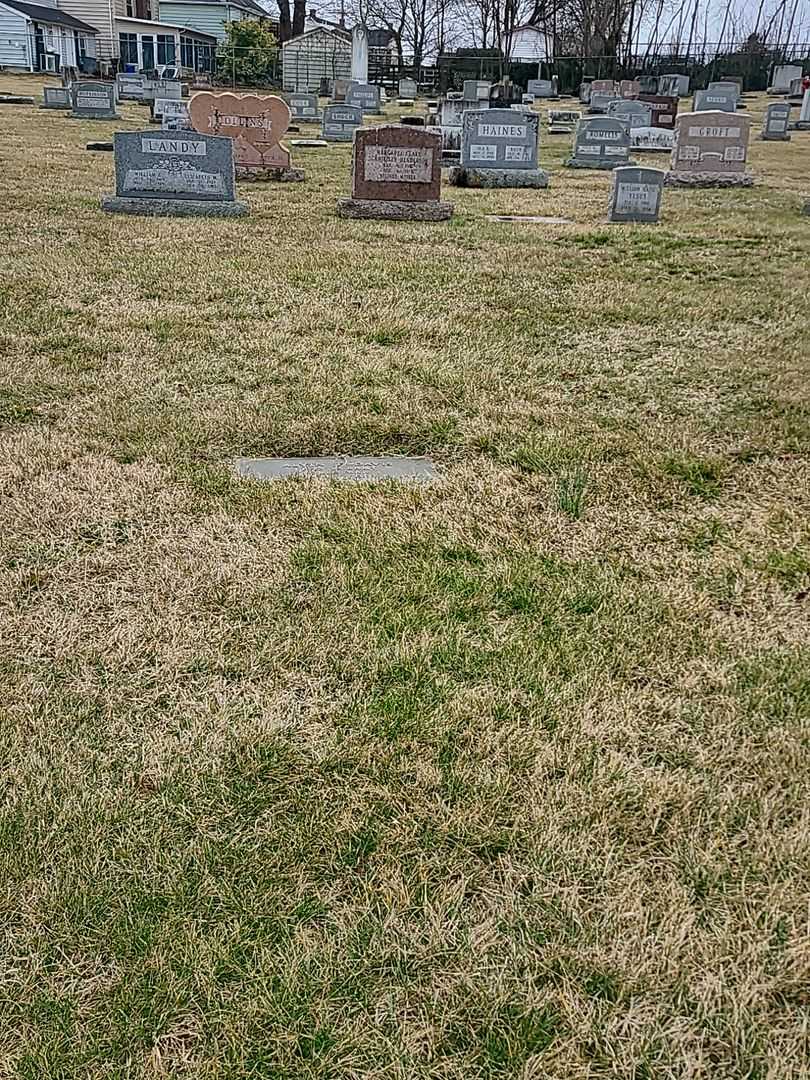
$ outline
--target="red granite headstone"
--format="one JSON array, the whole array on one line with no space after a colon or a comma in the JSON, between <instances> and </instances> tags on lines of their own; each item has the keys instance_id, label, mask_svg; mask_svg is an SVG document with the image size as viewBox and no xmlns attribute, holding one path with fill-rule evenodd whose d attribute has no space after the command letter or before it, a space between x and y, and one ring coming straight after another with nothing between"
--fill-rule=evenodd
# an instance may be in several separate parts
<instances>
[{"instance_id":1,"label":"red granite headstone","mask_svg":"<svg viewBox=\"0 0 810 1080\"><path fill-rule=\"evenodd\" d=\"M290 110L286 102L279 97L266 95L200 92L190 99L189 114L194 129L204 134L227 136L233 138L235 163L238 170L287 170L291 164L289 152L280 142L290 123Z\"/></svg>"},{"instance_id":2,"label":"red granite headstone","mask_svg":"<svg viewBox=\"0 0 810 1080\"><path fill-rule=\"evenodd\" d=\"M352 175L352 199L412 202L423 202L439 200L441 181L441 137L437 134L398 125L385 125L354 132Z\"/></svg>"},{"instance_id":3,"label":"red granite headstone","mask_svg":"<svg viewBox=\"0 0 810 1080\"><path fill-rule=\"evenodd\" d=\"M674 130L678 109L678 98L674 97L645 94L639 94L638 100L650 105L652 116L652 126L670 130Z\"/></svg>"}]
</instances>

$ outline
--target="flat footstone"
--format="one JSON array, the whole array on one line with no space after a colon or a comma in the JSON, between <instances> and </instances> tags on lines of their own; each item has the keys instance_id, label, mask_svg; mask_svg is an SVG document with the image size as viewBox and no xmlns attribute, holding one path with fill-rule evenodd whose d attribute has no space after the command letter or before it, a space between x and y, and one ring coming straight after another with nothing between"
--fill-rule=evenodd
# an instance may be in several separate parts
<instances>
[{"instance_id":1,"label":"flat footstone","mask_svg":"<svg viewBox=\"0 0 810 1080\"><path fill-rule=\"evenodd\" d=\"M329 457L236 459L235 466L239 476L261 480L273 480L293 478L322 478L353 482L394 480L409 481L420 480L425 481L437 479L439 474L430 460L423 457L405 457L327 456Z\"/></svg>"},{"instance_id":2,"label":"flat footstone","mask_svg":"<svg viewBox=\"0 0 810 1080\"><path fill-rule=\"evenodd\" d=\"M305 180L305 174L303 170L295 168L275 168L247 168L237 166L235 172L236 180L243 182L262 182L266 181L283 182L299 182Z\"/></svg>"},{"instance_id":3,"label":"flat footstone","mask_svg":"<svg viewBox=\"0 0 810 1080\"><path fill-rule=\"evenodd\" d=\"M91 151L98 151L113 152L114 148L114 144L111 142L89 142L86 146L86 150Z\"/></svg>"},{"instance_id":4,"label":"flat footstone","mask_svg":"<svg viewBox=\"0 0 810 1080\"><path fill-rule=\"evenodd\" d=\"M329 144L325 139L293 139L289 141L291 146L302 148L314 148L327 147Z\"/></svg>"},{"instance_id":5,"label":"flat footstone","mask_svg":"<svg viewBox=\"0 0 810 1080\"><path fill-rule=\"evenodd\" d=\"M35 98L30 96L7 94L0 94L0 104L10 104L33 105L35 104Z\"/></svg>"},{"instance_id":6,"label":"flat footstone","mask_svg":"<svg viewBox=\"0 0 810 1080\"><path fill-rule=\"evenodd\" d=\"M343 199L338 201L338 214L343 217L367 219L410 220L435 221L449 219L453 212L453 204L440 201L406 202L390 200Z\"/></svg>"},{"instance_id":7,"label":"flat footstone","mask_svg":"<svg viewBox=\"0 0 810 1080\"><path fill-rule=\"evenodd\" d=\"M245 216L248 212L247 204L239 201L227 202L149 198L133 198L113 196L104 196L101 200L101 207L105 212L149 216L234 217Z\"/></svg>"},{"instance_id":8,"label":"flat footstone","mask_svg":"<svg viewBox=\"0 0 810 1080\"><path fill-rule=\"evenodd\" d=\"M542 169L483 169L459 165L450 170L448 181L452 186L471 188L547 188L549 180L548 174Z\"/></svg>"},{"instance_id":9,"label":"flat footstone","mask_svg":"<svg viewBox=\"0 0 810 1080\"><path fill-rule=\"evenodd\" d=\"M574 220L562 217L527 215L486 215L487 220L499 222L516 223L564 224L573 224Z\"/></svg>"}]
</instances>

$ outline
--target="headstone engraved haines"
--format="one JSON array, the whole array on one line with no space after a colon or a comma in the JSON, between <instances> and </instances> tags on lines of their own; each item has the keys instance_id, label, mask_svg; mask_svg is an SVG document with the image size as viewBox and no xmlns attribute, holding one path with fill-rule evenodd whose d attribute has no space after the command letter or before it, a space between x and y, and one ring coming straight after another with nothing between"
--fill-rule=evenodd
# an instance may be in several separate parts
<instances>
[{"instance_id":1,"label":"headstone engraved haines","mask_svg":"<svg viewBox=\"0 0 810 1080\"><path fill-rule=\"evenodd\" d=\"M87 119L117 119L114 84L97 82L74 82L71 87L71 94L72 114L74 118Z\"/></svg>"},{"instance_id":2,"label":"headstone engraved haines","mask_svg":"<svg viewBox=\"0 0 810 1080\"><path fill-rule=\"evenodd\" d=\"M608 111L608 115L622 120L627 123L629 129L652 126L652 112L648 104L640 101L628 99L611 102Z\"/></svg>"},{"instance_id":3,"label":"headstone engraved haines","mask_svg":"<svg viewBox=\"0 0 810 1080\"><path fill-rule=\"evenodd\" d=\"M43 92L43 103L39 108L53 110L71 110L72 106L70 92L67 88L61 87L44 87Z\"/></svg>"},{"instance_id":4,"label":"headstone engraved haines","mask_svg":"<svg viewBox=\"0 0 810 1080\"><path fill-rule=\"evenodd\" d=\"M330 104L324 108L322 116L322 138L329 141L352 141L354 131L362 125L363 119L362 109L358 106L342 104Z\"/></svg>"},{"instance_id":5,"label":"headstone engraved haines","mask_svg":"<svg viewBox=\"0 0 810 1080\"><path fill-rule=\"evenodd\" d=\"M675 139L670 170L665 181L667 185L707 187L749 186L754 182L751 174L746 172L747 151L750 131L750 116L737 113L732 115L722 111L712 112L682 113L676 121Z\"/></svg>"},{"instance_id":6,"label":"headstone engraved haines","mask_svg":"<svg viewBox=\"0 0 810 1080\"><path fill-rule=\"evenodd\" d=\"M799 118L798 120L789 124L790 129L799 131L810 130L810 88L804 94L801 106Z\"/></svg>"},{"instance_id":7,"label":"headstone engraved haines","mask_svg":"<svg viewBox=\"0 0 810 1080\"><path fill-rule=\"evenodd\" d=\"M638 100L650 106L652 114L652 126L674 131L675 119L678 112L678 96L651 95L641 94Z\"/></svg>"},{"instance_id":8,"label":"headstone engraved haines","mask_svg":"<svg viewBox=\"0 0 810 1080\"><path fill-rule=\"evenodd\" d=\"M533 112L499 108L480 111L472 110L465 112L463 118L460 166L450 169L449 182L455 186L474 187L524 187L543 188L548 186L548 175L538 167L538 147L539 115Z\"/></svg>"},{"instance_id":9,"label":"headstone engraved haines","mask_svg":"<svg viewBox=\"0 0 810 1080\"><path fill-rule=\"evenodd\" d=\"M589 117L580 121L576 130L572 157L565 162L568 167L606 170L630 164L629 159L630 138L628 126L621 121L610 117Z\"/></svg>"},{"instance_id":10,"label":"headstone engraved haines","mask_svg":"<svg viewBox=\"0 0 810 1080\"><path fill-rule=\"evenodd\" d=\"M345 96L345 104L360 106L364 114L380 114L380 91L378 86L369 84L351 84Z\"/></svg>"},{"instance_id":11,"label":"headstone engraved haines","mask_svg":"<svg viewBox=\"0 0 810 1080\"><path fill-rule=\"evenodd\" d=\"M790 141L791 137L788 128L791 110L791 106L789 102L780 101L771 103L767 106L760 138L766 141Z\"/></svg>"},{"instance_id":12,"label":"headstone engraved haines","mask_svg":"<svg viewBox=\"0 0 810 1080\"><path fill-rule=\"evenodd\" d=\"M318 98L316 94L294 93L290 93L288 100L292 120L297 121L306 121L317 122L320 118Z\"/></svg>"},{"instance_id":13,"label":"headstone engraved haines","mask_svg":"<svg viewBox=\"0 0 810 1080\"><path fill-rule=\"evenodd\" d=\"M240 216L248 213L245 204L235 200L233 141L227 138L194 133L171 134L167 132L141 131L114 134L116 195L102 197L101 205L104 211L135 214L186 216Z\"/></svg>"},{"instance_id":14,"label":"headstone engraved haines","mask_svg":"<svg viewBox=\"0 0 810 1080\"><path fill-rule=\"evenodd\" d=\"M729 90L710 90L697 90L694 96L693 111L697 112L706 111L722 111L734 113L737 109L737 97Z\"/></svg>"},{"instance_id":15,"label":"headstone engraved haines","mask_svg":"<svg viewBox=\"0 0 810 1080\"><path fill-rule=\"evenodd\" d=\"M237 179L295 181L304 179L304 171L291 168L289 151L280 142L289 125L291 113L286 102L277 96L248 94L214 93L203 91L190 98L189 113L194 130L206 134L227 136L233 140Z\"/></svg>"},{"instance_id":16,"label":"headstone engraved haines","mask_svg":"<svg viewBox=\"0 0 810 1080\"><path fill-rule=\"evenodd\" d=\"M384 125L355 131L352 158L352 198L338 201L338 213L344 217L422 220L442 220L451 217L453 208L451 204L440 201L441 173L441 136L423 130L399 125Z\"/></svg>"},{"instance_id":17,"label":"headstone engraved haines","mask_svg":"<svg viewBox=\"0 0 810 1080\"><path fill-rule=\"evenodd\" d=\"M116 78L118 94L120 100L142 100L144 97L146 78L141 75L126 73L119 73Z\"/></svg>"},{"instance_id":18,"label":"headstone engraved haines","mask_svg":"<svg viewBox=\"0 0 810 1080\"><path fill-rule=\"evenodd\" d=\"M659 219L661 199L666 174L663 170L640 167L620 167L614 170L609 206L608 218L609 222L627 222L656 223Z\"/></svg>"}]
</instances>

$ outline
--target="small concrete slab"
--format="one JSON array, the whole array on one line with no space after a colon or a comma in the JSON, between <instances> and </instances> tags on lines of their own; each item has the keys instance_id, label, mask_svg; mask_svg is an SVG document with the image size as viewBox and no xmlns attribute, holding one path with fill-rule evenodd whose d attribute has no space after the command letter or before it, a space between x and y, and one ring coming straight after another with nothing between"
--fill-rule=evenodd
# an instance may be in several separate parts
<instances>
[{"instance_id":1,"label":"small concrete slab","mask_svg":"<svg viewBox=\"0 0 810 1080\"><path fill-rule=\"evenodd\" d=\"M486 219L491 221L513 223L563 224L574 224L574 220L562 217L529 215L486 215Z\"/></svg>"},{"instance_id":2,"label":"small concrete slab","mask_svg":"<svg viewBox=\"0 0 810 1080\"><path fill-rule=\"evenodd\" d=\"M325 140L321 139L305 139L293 139L289 140L289 145L299 148L315 148L328 147L329 143Z\"/></svg>"},{"instance_id":3,"label":"small concrete slab","mask_svg":"<svg viewBox=\"0 0 810 1080\"><path fill-rule=\"evenodd\" d=\"M328 456L324 457L236 459L235 465L238 476L262 480L273 480L297 478L322 478L350 482L376 482L388 480L411 481L429 481L438 479L439 474L430 460L424 457Z\"/></svg>"}]
</instances>

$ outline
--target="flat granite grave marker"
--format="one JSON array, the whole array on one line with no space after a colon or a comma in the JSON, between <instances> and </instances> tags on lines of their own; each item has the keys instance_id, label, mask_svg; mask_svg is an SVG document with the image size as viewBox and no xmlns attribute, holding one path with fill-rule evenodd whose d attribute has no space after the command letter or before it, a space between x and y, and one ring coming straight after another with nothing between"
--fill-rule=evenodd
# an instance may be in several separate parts
<instances>
[{"instance_id":1,"label":"flat granite grave marker","mask_svg":"<svg viewBox=\"0 0 810 1080\"><path fill-rule=\"evenodd\" d=\"M451 169L448 180L452 185L466 187L521 187L544 188L548 186L548 175L538 167L538 149L539 115L530 111L517 112L513 109L491 109L482 111L470 110L463 115L460 165Z\"/></svg>"},{"instance_id":2,"label":"flat granite grave marker","mask_svg":"<svg viewBox=\"0 0 810 1080\"><path fill-rule=\"evenodd\" d=\"M229 138L193 133L176 135L149 130L137 132L119 132L114 135L116 196L104 196L100 202L103 210L110 212L164 216L241 216L247 213L246 205L235 200L233 141Z\"/></svg>"},{"instance_id":3,"label":"flat granite grave marker","mask_svg":"<svg viewBox=\"0 0 810 1080\"><path fill-rule=\"evenodd\" d=\"M675 119L678 113L678 106L679 100L677 96L663 95L641 94L637 100L650 106L652 114L652 126L667 129L673 132L675 124Z\"/></svg>"},{"instance_id":4,"label":"flat granite grave marker","mask_svg":"<svg viewBox=\"0 0 810 1080\"><path fill-rule=\"evenodd\" d=\"M712 111L721 111L734 113L737 109L737 98L731 91L723 90L706 90L695 91L693 106L693 112Z\"/></svg>"},{"instance_id":5,"label":"flat granite grave marker","mask_svg":"<svg viewBox=\"0 0 810 1080\"><path fill-rule=\"evenodd\" d=\"M613 179L610 197L608 216L609 222L627 222L654 223L658 222L665 175L663 170L641 167L619 167L613 171Z\"/></svg>"},{"instance_id":6,"label":"flat granite grave marker","mask_svg":"<svg viewBox=\"0 0 810 1080\"><path fill-rule=\"evenodd\" d=\"M71 96L72 114L74 118L83 119L117 119L114 84L97 82L74 82L71 87Z\"/></svg>"},{"instance_id":7,"label":"flat granite grave marker","mask_svg":"<svg viewBox=\"0 0 810 1080\"><path fill-rule=\"evenodd\" d=\"M637 100L624 99L617 101L612 101L608 108L608 116L620 119L627 124L631 131L635 128L646 128L652 126L652 110L648 104Z\"/></svg>"},{"instance_id":8,"label":"flat granite grave marker","mask_svg":"<svg viewBox=\"0 0 810 1080\"><path fill-rule=\"evenodd\" d=\"M648 127L638 127L630 130L630 145L631 151L648 152L661 152L670 154L674 145L674 132L664 128Z\"/></svg>"},{"instance_id":9,"label":"flat granite grave marker","mask_svg":"<svg viewBox=\"0 0 810 1080\"><path fill-rule=\"evenodd\" d=\"M767 106L760 138L766 141L790 141L791 137L788 128L791 110L790 102L772 102Z\"/></svg>"},{"instance_id":10,"label":"flat granite grave marker","mask_svg":"<svg viewBox=\"0 0 810 1080\"><path fill-rule=\"evenodd\" d=\"M362 126L363 118L362 107L344 104L330 104L323 109L321 134L323 139L329 141L342 141L351 142L355 130Z\"/></svg>"},{"instance_id":11,"label":"flat granite grave marker","mask_svg":"<svg viewBox=\"0 0 810 1080\"><path fill-rule=\"evenodd\" d=\"M723 111L709 112L703 111L682 114L677 118L670 170L664 182L668 185L703 187L749 186L754 183L751 174L746 172L746 162L751 120L749 116L737 113L731 115Z\"/></svg>"},{"instance_id":12,"label":"flat granite grave marker","mask_svg":"<svg viewBox=\"0 0 810 1080\"><path fill-rule=\"evenodd\" d=\"M69 89L62 87L43 87L43 103L39 108L53 110L71 110L72 106L71 97Z\"/></svg>"},{"instance_id":13,"label":"flat granite grave marker","mask_svg":"<svg viewBox=\"0 0 810 1080\"><path fill-rule=\"evenodd\" d=\"M288 101L291 113L291 118L296 121L307 121L316 122L321 119L318 98L316 94L292 93L288 96Z\"/></svg>"},{"instance_id":14,"label":"flat granite grave marker","mask_svg":"<svg viewBox=\"0 0 810 1080\"><path fill-rule=\"evenodd\" d=\"M452 216L453 206L440 200L441 178L441 138L428 131L397 125L382 125L374 128L357 130L354 136L352 162L352 198L338 201L338 212L343 217L424 220L443 220Z\"/></svg>"},{"instance_id":15,"label":"flat granite grave marker","mask_svg":"<svg viewBox=\"0 0 810 1080\"><path fill-rule=\"evenodd\" d=\"M236 177L241 180L264 180L297 181L305 179L303 170L291 168L289 151L280 142L290 123L290 109L281 97L270 95L215 93L204 91L193 96L190 100L189 113L194 130L204 134L227 136L233 140Z\"/></svg>"},{"instance_id":16,"label":"flat granite grave marker","mask_svg":"<svg viewBox=\"0 0 810 1080\"><path fill-rule=\"evenodd\" d=\"M346 93L345 104L360 106L364 114L380 114L380 90L378 86L370 84L352 84Z\"/></svg>"},{"instance_id":17,"label":"flat granite grave marker","mask_svg":"<svg viewBox=\"0 0 810 1080\"><path fill-rule=\"evenodd\" d=\"M609 117L590 117L581 119L577 126L572 157L565 162L568 167L606 170L630 164L629 157L630 140L629 129L622 121Z\"/></svg>"},{"instance_id":18,"label":"flat granite grave marker","mask_svg":"<svg viewBox=\"0 0 810 1080\"><path fill-rule=\"evenodd\" d=\"M427 457L365 456L332 456L330 457L270 458L257 459L239 458L235 461L236 472L241 477L258 480L323 479L347 482L377 482L389 480L406 481L429 481L438 479L440 475L431 461Z\"/></svg>"}]
</instances>

